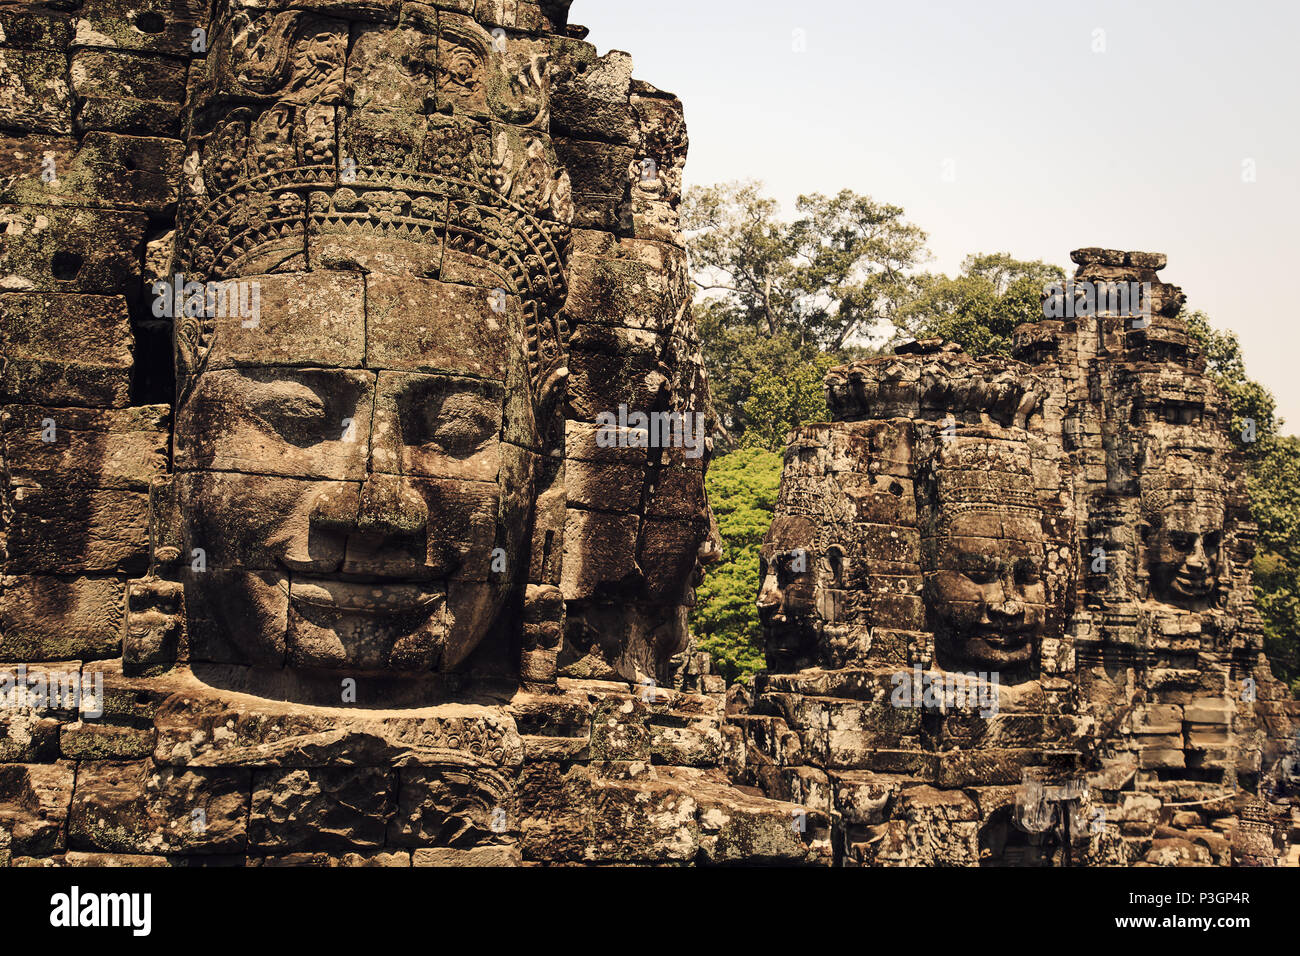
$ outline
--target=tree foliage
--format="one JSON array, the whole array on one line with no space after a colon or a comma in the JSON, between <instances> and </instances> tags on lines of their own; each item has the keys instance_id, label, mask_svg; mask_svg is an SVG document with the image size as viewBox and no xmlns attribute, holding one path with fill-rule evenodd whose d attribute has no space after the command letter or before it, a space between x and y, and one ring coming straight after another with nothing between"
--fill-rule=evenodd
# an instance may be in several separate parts
<instances>
[{"instance_id":1,"label":"tree foliage","mask_svg":"<svg viewBox=\"0 0 1300 956\"><path fill-rule=\"evenodd\" d=\"M831 198L820 193L797 197L795 221L781 220L777 203L762 194L762 183L748 181L714 185L689 192L684 205L683 220L695 283L706 298L716 299L727 313L727 325L744 326L769 338L786 331L800 343L834 351L888 319L909 286L907 272L925 257L926 233L904 220L904 210L846 189Z\"/></svg>"},{"instance_id":2,"label":"tree foliage","mask_svg":"<svg viewBox=\"0 0 1300 956\"><path fill-rule=\"evenodd\" d=\"M1266 652L1276 674L1300 694L1300 501L1295 492L1300 486L1300 439L1279 434L1283 421L1276 416L1276 402L1270 391L1246 375L1245 360L1236 334L1213 329L1205 312L1193 311L1185 314L1190 332L1199 342L1207 359L1207 370L1233 405L1233 437L1239 442L1249 462L1248 483L1251 496L1253 517L1259 527L1256 556L1253 567L1257 606L1264 621Z\"/></svg>"},{"instance_id":3,"label":"tree foliage","mask_svg":"<svg viewBox=\"0 0 1300 956\"><path fill-rule=\"evenodd\" d=\"M822 380L831 366L848 359L848 353L831 354L799 341L786 331L772 336L756 336L748 329L728 324L725 310L710 302L696 310L714 407L733 447L760 447L779 453L790 430L801 424L829 419Z\"/></svg>"},{"instance_id":4,"label":"tree foliage","mask_svg":"<svg viewBox=\"0 0 1300 956\"><path fill-rule=\"evenodd\" d=\"M1286 435L1273 442L1268 453L1254 464L1249 480L1254 516L1260 527L1257 555L1253 567L1258 608L1264 620L1266 652L1278 677L1288 681L1295 693L1300 694L1300 570L1300 499L1295 492L1300 486L1300 439Z\"/></svg>"},{"instance_id":5,"label":"tree foliage","mask_svg":"<svg viewBox=\"0 0 1300 956\"><path fill-rule=\"evenodd\" d=\"M1247 457L1253 461L1258 461L1273 453L1281 422L1276 415L1276 402L1271 392L1246 374L1245 363L1238 338L1234 332L1213 329L1208 316L1199 309L1184 314L1191 335L1199 341L1206 357L1207 369L1220 389L1230 401L1233 411L1233 435L1243 448Z\"/></svg>"},{"instance_id":6,"label":"tree foliage","mask_svg":"<svg viewBox=\"0 0 1300 956\"><path fill-rule=\"evenodd\" d=\"M694 281L700 293L696 312L702 335L705 363L712 379L715 410L732 447L764 447L777 452L791 427L826 417L821 379L831 366L870 351L860 340L888 319L911 292L907 271L924 258L925 233L905 221L903 210L846 190L832 197L816 194L798 197L794 221L782 220L777 202L763 195L761 184L752 181L722 184L689 192L683 216Z\"/></svg>"},{"instance_id":7,"label":"tree foliage","mask_svg":"<svg viewBox=\"0 0 1300 956\"><path fill-rule=\"evenodd\" d=\"M712 462L707 479L707 489L723 543L723 560L712 567L697 592L698 603L692 622L699 649L709 652L729 682L746 677L764 668L763 641L755 603L759 588L759 548L772 520L782 469L782 457L759 447L740 449Z\"/></svg>"},{"instance_id":8,"label":"tree foliage","mask_svg":"<svg viewBox=\"0 0 1300 956\"><path fill-rule=\"evenodd\" d=\"M1007 253L969 255L963 262L959 276L926 274L914 277L912 296L898 310L895 321L899 331L917 339L940 338L959 343L971 355L1010 354L1012 332L1019 324L1042 319L1042 296L1045 286L1065 280L1064 269L1043 262L1017 260Z\"/></svg>"}]
</instances>

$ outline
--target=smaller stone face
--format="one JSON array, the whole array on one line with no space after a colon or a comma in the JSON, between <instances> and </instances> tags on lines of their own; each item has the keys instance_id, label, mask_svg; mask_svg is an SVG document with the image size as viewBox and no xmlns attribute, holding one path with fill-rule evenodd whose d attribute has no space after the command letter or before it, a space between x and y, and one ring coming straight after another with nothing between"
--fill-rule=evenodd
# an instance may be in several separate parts
<instances>
[{"instance_id":1,"label":"smaller stone face","mask_svg":"<svg viewBox=\"0 0 1300 956\"><path fill-rule=\"evenodd\" d=\"M760 575L762 583L758 603L759 615L765 627L775 630L787 629L799 625L806 625L814 613L817 582L815 570L810 563L816 543L816 528L811 518L794 515L781 515L775 519L763 543L760 553Z\"/></svg>"},{"instance_id":2,"label":"smaller stone face","mask_svg":"<svg viewBox=\"0 0 1300 956\"><path fill-rule=\"evenodd\" d=\"M1041 521L1031 515L1000 512L991 508L957 514L946 526L947 534L936 542L934 569L926 574L927 598L934 615L938 658L946 670L976 667L995 670L1028 666L1033 659L1045 624L1046 592L1043 577L1043 538Z\"/></svg>"},{"instance_id":3,"label":"smaller stone face","mask_svg":"<svg viewBox=\"0 0 1300 956\"><path fill-rule=\"evenodd\" d=\"M1059 620L1063 613L1061 588L1053 588L1049 598L1045 515L1035 487L1027 434L1021 430L984 425L961 428L951 419L921 477L923 522L921 556L930 628L934 631L936 660L946 670L975 669L1006 673L1003 679L1016 680L1029 675L1050 620Z\"/></svg>"},{"instance_id":4,"label":"smaller stone face","mask_svg":"<svg viewBox=\"0 0 1300 956\"><path fill-rule=\"evenodd\" d=\"M1218 584L1224 525L1224 513L1222 507L1209 502L1201 503L1190 502L1168 506L1161 511L1150 532L1148 557L1153 595L1162 601L1189 609L1201 608L1214 599Z\"/></svg>"}]
</instances>

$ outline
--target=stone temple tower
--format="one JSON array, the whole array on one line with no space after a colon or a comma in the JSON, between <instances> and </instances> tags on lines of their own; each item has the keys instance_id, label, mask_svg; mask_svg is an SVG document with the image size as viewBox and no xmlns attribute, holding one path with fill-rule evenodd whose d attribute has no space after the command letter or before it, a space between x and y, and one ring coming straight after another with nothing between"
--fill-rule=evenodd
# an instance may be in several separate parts
<instances>
[{"instance_id":1,"label":"stone temple tower","mask_svg":"<svg viewBox=\"0 0 1300 956\"><path fill-rule=\"evenodd\" d=\"M1296 705L1265 661L1251 582L1254 533L1232 418L1179 314L1183 293L1158 279L1164 256L1087 248L1074 253L1076 277L1044 298L1044 319L1016 330L1013 359L970 360L958 347L916 342L898 353L831 371L826 382L834 423L799 428L790 438L775 521L763 547L763 590L759 597L771 672L758 678L752 707L736 717L751 741L748 777L774 795L815 806L833 819L839 859L868 863L1219 862L1241 860L1267 858L1250 832L1272 812L1279 840L1289 828L1284 807L1265 808L1295 733Z\"/></svg>"},{"instance_id":2,"label":"stone temple tower","mask_svg":"<svg viewBox=\"0 0 1300 956\"><path fill-rule=\"evenodd\" d=\"M627 53L598 54L561 0L61 0L0 7L0 841L0 862L438 865L577 862L818 861L826 844L817 815L732 785L740 735L726 726L720 677L695 667L689 693L671 689L700 567L717 552L703 486L709 454L625 434L600 442L599 422L653 417L707 427L710 413L677 218L688 139L679 100L634 78Z\"/></svg>"}]
</instances>

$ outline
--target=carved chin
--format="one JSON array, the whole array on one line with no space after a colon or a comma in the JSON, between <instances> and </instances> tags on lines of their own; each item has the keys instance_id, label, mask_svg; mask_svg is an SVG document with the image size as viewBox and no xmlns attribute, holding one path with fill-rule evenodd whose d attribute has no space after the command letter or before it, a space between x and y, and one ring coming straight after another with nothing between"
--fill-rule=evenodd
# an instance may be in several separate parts
<instances>
[{"instance_id":1,"label":"carved chin","mask_svg":"<svg viewBox=\"0 0 1300 956\"><path fill-rule=\"evenodd\" d=\"M453 670L469 656L486 636L503 603L504 591L490 583L453 583L450 591L439 582L363 584L325 579L294 579L272 574L215 573L199 576L202 588L187 591L187 601L196 609L208 607L219 632L234 642L235 658L225 651L207 658L260 666L412 677Z\"/></svg>"}]
</instances>

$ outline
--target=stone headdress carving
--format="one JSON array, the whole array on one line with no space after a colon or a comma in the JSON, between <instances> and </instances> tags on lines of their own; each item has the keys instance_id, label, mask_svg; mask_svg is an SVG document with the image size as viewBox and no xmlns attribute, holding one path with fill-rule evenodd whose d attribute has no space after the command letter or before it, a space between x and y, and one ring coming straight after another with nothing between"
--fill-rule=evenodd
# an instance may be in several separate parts
<instances>
[{"instance_id":1,"label":"stone headdress carving","mask_svg":"<svg viewBox=\"0 0 1300 956\"><path fill-rule=\"evenodd\" d=\"M217 43L198 93L199 101L232 103L206 132L195 130L176 248L176 266L185 277L203 282L295 268L312 242L383 243L398 249L426 248L410 271L433 275L451 255L469 271L493 276L503 292L520 298L524 312L525 345L536 397L547 380L565 367L569 333L561 311L567 292L566 271L574 206L569 174L558 164L546 133L548 87L546 46L539 42L516 40L507 45L468 17L420 15L415 7L397 41L386 32L375 58L398 56L413 83L411 117L391 131L412 138L401 153L386 152L381 140L390 130L363 131L355 117L365 109L344 103L343 62L347 52L347 30L341 21L297 10L250 19L243 11L230 19L230 40ZM177 371L182 393L203 366L216 328L210 315L177 315ZM447 100L467 104L468 121L429 115ZM358 268L340 251L341 268ZM236 104L260 98L258 106Z\"/></svg>"}]
</instances>

